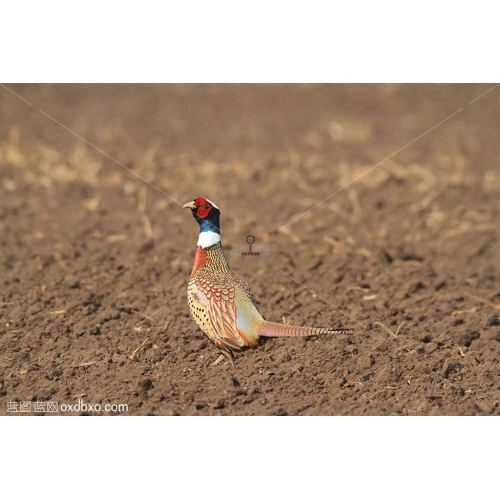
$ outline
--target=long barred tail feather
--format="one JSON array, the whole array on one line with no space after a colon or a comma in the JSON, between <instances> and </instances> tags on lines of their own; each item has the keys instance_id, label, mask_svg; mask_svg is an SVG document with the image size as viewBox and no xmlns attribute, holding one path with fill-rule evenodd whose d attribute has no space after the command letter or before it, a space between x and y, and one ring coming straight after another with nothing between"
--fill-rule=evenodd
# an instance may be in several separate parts
<instances>
[{"instance_id":1,"label":"long barred tail feather","mask_svg":"<svg viewBox=\"0 0 500 500\"><path fill-rule=\"evenodd\" d=\"M320 335L339 334L352 334L353 329L322 328L304 327L292 326L264 321L257 332L259 336L270 337L279 337L302 336Z\"/></svg>"}]
</instances>

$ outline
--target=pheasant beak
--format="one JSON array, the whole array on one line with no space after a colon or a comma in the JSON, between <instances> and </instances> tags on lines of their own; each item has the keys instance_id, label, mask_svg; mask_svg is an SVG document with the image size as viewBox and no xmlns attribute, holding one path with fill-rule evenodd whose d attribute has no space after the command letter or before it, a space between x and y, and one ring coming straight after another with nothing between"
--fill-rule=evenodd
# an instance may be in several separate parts
<instances>
[{"instance_id":1,"label":"pheasant beak","mask_svg":"<svg viewBox=\"0 0 500 500\"><path fill-rule=\"evenodd\" d=\"M194 201L190 201L192 202L189 202L183 205L183 208L187 208L192 210L196 209L196 207Z\"/></svg>"}]
</instances>

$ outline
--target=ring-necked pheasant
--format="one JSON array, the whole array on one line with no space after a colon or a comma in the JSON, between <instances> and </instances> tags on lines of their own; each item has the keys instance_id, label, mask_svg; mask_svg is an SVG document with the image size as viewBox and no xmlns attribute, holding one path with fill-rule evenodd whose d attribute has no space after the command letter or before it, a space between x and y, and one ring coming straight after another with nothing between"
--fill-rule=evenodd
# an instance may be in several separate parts
<instances>
[{"instance_id":1,"label":"ring-necked pheasant","mask_svg":"<svg viewBox=\"0 0 500 500\"><path fill-rule=\"evenodd\" d=\"M212 342L216 344L222 355L212 364L217 365L226 356L233 365L234 353L259 346L259 337L304 336L339 333L344 334L352 331L345 329L317 328L292 326L265 321L258 311L254 296L247 282L230 269L222 250L220 231L220 210L213 202L200 197L182 206L190 209L200 226L200 230L194 262L188 288L188 300L190 311L198 326Z\"/></svg>"}]
</instances>

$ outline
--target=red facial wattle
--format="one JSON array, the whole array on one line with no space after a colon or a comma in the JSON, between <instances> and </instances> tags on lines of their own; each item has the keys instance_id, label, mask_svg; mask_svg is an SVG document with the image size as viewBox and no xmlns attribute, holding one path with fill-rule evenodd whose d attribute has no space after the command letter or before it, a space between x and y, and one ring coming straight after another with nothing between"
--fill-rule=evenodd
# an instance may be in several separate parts
<instances>
[{"instance_id":1,"label":"red facial wattle","mask_svg":"<svg viewBox=\"0 0 500 500\"><path fill-rule=\"evenodd\" d=\"M199 217L203 219L207 217L208 216L210 212L212 207L211 206L204 198L197 198L194 202L197 208L196 212L198 216Z\"/></svg>"},{"instance_id":2,"label":"red facial wattle","mask_svg":"<svg viewBox=\"0 0 500 500\"><path fill-rule=\"evenodd\" d=\"M210 207L208 207L200 206L199 208L198 206L197 213L198 217L203 218L203 219L207 217L210 212Z\"/></svg>"}]
</instances>

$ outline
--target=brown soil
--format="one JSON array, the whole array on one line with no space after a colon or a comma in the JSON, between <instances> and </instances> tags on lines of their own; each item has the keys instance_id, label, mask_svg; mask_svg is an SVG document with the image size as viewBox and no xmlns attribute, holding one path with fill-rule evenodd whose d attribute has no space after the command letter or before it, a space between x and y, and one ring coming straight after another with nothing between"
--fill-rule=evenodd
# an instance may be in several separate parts
<instances>
[{"instance_id":1,"label":"brown soil","mask_svg":"<svg viewBox=\"0 0 500 500\"><path fill-rule=\"evenodd\" d=\"M0 413L7 413L8 402L111 403L129 405L127 414L184 415L486 415L499 413L500 287L499 261L500 171L500 87L469 104L493 85L231 85L6 85L32 106L0 86L0 264L2 270L0 296ZM234 368L226 362L213 368L218 352L191 320L185 295L199 228L189 213L178 205L203 195L216 202L222 210L223 243L231 266L249 281L265 319L299 325L355 328L354 335L271 340L238 357ZM268 245L270 255L245 256L229 250L243 244L248 233L256 237L255 245ZM430 130L462 107L460 112Z\"/></svg>"}]
</instances>

